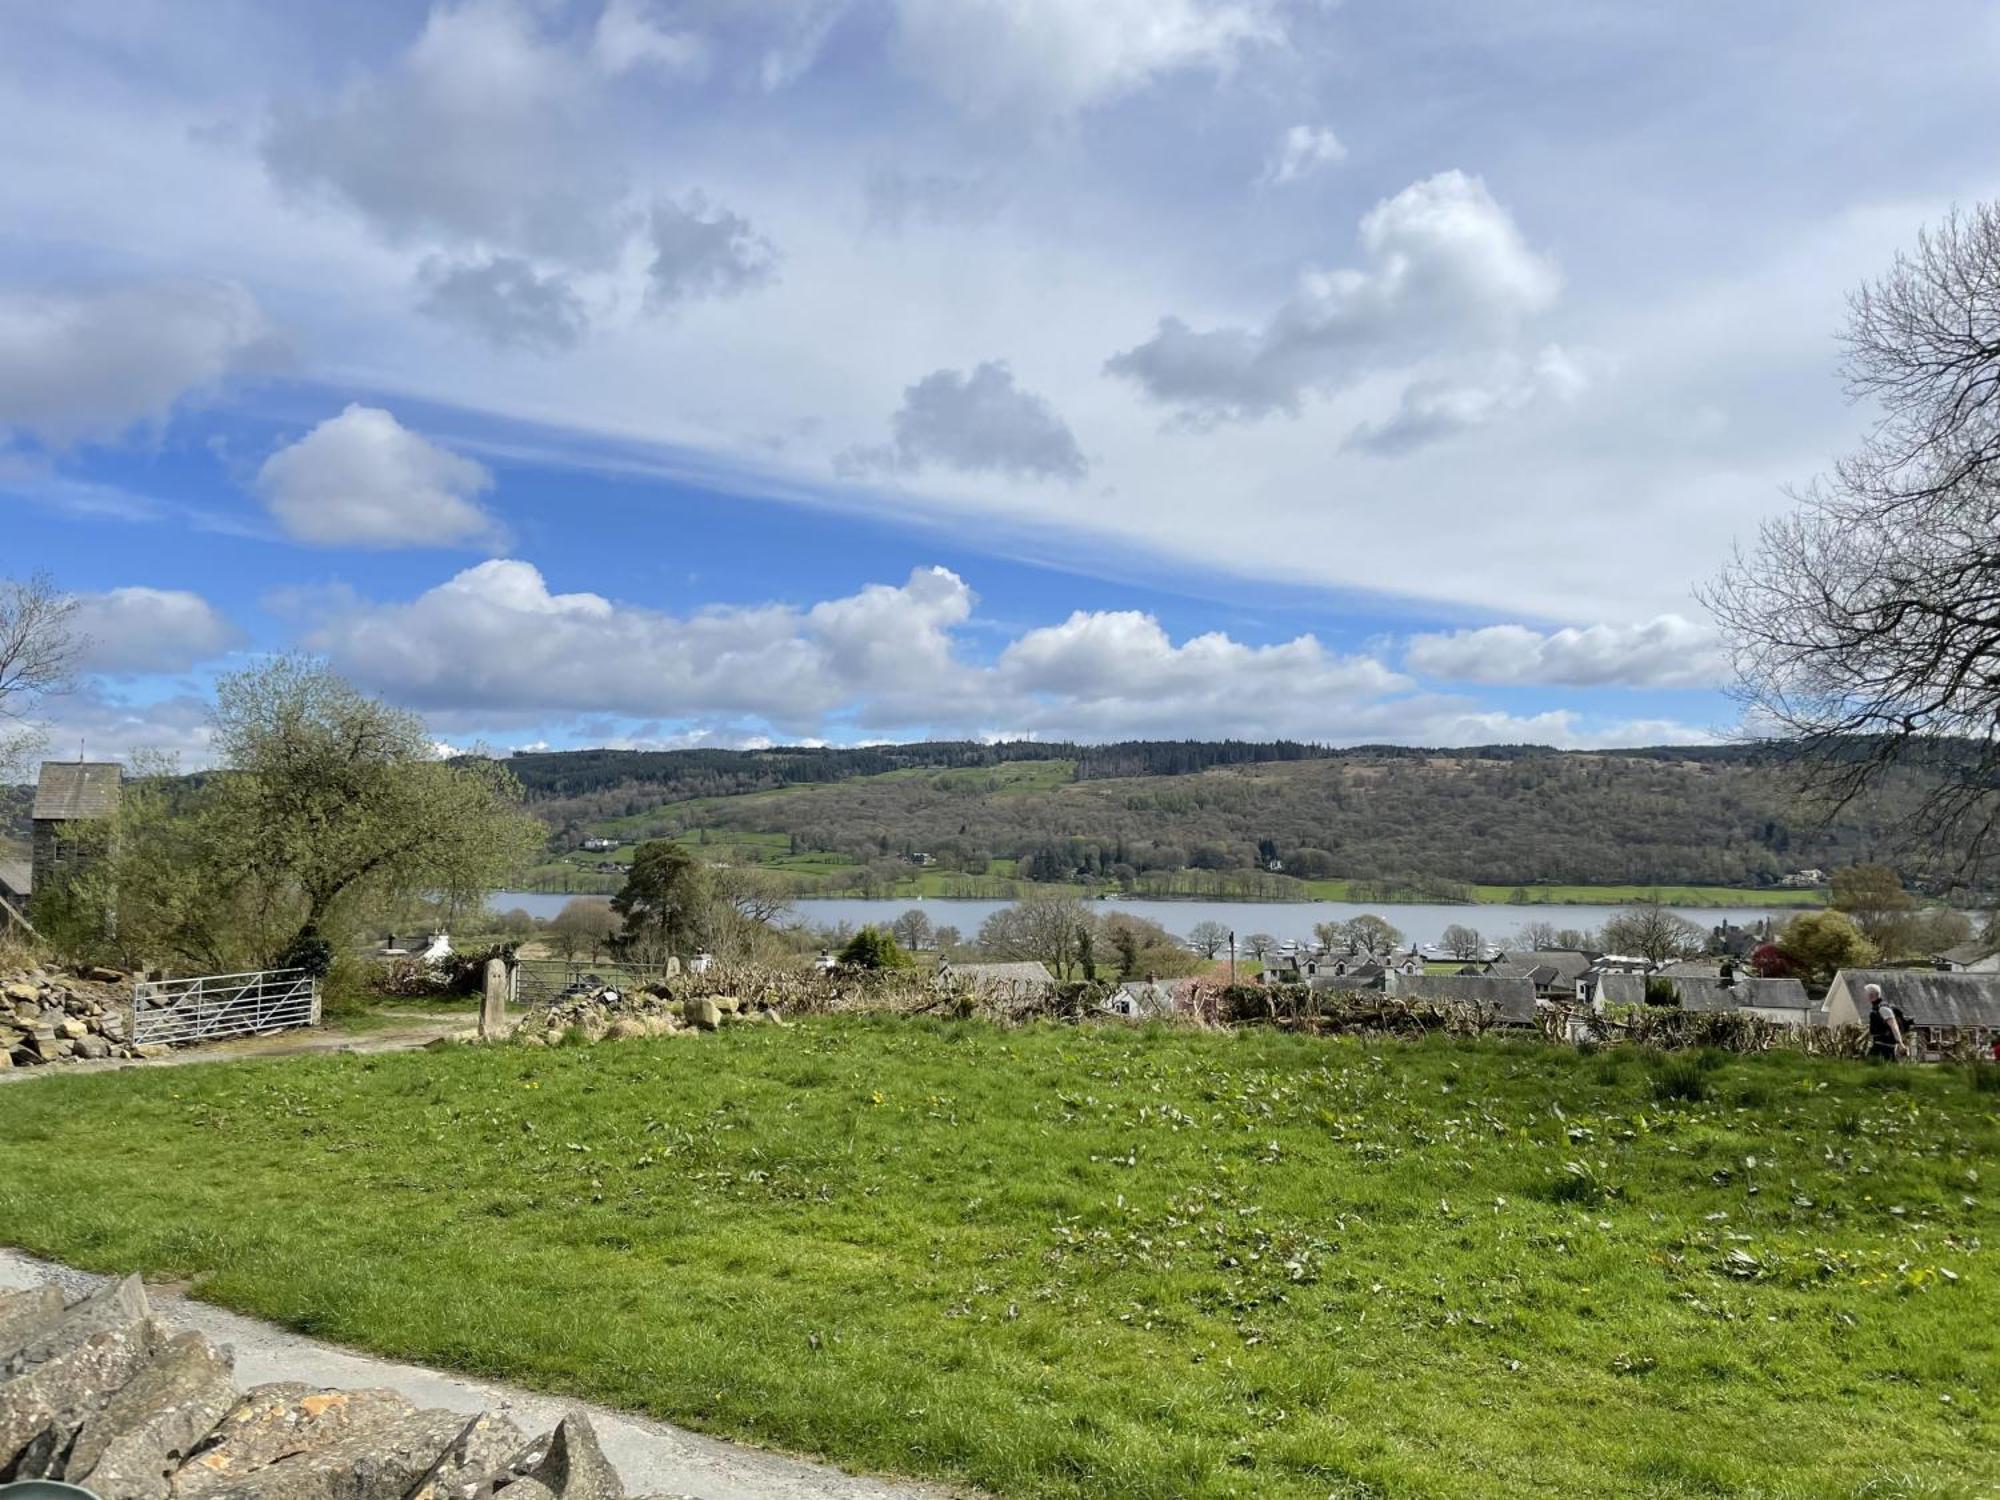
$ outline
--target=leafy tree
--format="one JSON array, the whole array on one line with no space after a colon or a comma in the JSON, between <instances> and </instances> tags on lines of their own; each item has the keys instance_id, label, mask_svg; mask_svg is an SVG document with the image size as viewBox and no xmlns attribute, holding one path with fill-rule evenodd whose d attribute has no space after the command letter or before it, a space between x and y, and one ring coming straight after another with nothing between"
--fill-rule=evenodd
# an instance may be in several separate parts
<instances>
[{"instance_id":1,"label":"leafy tree","mask_svg":"<svg viewBox=\"0 0 2000 1500\"><path fill-rule=\"evenodd\" d=\"M977 942L982 952L997 960L1040 961L1064 982L1078 974L1088 954L1087 938L1094 921L1085 903L1073 897L1055 893L1039 893L1012 906L996 911L982 923Z\"/></svg>"},{"instance_id":2,"label":"leafy tree","mask_svg":"<svg viewBox=\"0 0 2000 1500\"><path fill-rule=\"evenodd\" d=\"M1706 948L1706 935L1701 928L1655 901L1640 901L1624 907L1604 925L1602 939L1610 951L1643 957L1653 964L1660 964L1701 953Z\"/></svg>"},{"instance_id":3,"label":"leafy tree","mask_svg":"<svg viewBox=\"0 0 2000 1500\"><path fill-rule=\"evenodd\" d=\"M600 898L581 896L568 900L549 925L551 942L565 959L575 958L579 953L587 953L594 959L601 955L621 926L619 916L610 902Z\"/></svg>"},{"instance_id":4,"label":"leafy tree","mask_svg":"<svg viewBox=\"0 0 2000 1500\"><path fill-rule=\"evenodd\" d=\"M363 695L321 663L285 656L219 680L214 711L214 743L223 767L204 787L198 816L221 864L240 873L269 924L290 926L276 948L283 949L299 934L336 934L350 930L369 908L429 891L472 907L543 845L546 830L519 809L520 786L506 768L484 756L439 760L421 718Z\"/></svg>"},{"instance_id":5,"label":"leafy tree","mask_svg":"<svg viewBox=\"0 0 2000 1500\"><path fill-rule=\"evenodd\" d=\"M1484 944L1481 934L1475 929L1463 924L1454 923L1446 927L1441 937L1442 946L1455 958L1463 960L1475 959L1481 956Z\"/></svg>"},{"instance_id":6,"label":"leafy tree","mask_svg":"<svg viewBox=\"0 0 2000 1500\"><path fill-rule=\"evenodd\" d=\"M1214 920L1204 920L1195 924L1188 933L1188 943L1205 959L1214 959L1221 950L1228 946L1231 940L1231 930L1222 923Z\"/></svg>"},{"instance_id":7,"label":"leafy tree","mask_svg":"<svg viewBox=\"0 0 2000 1500\"><path fill-rule=\"evenodd\" d=\"M1877 951L1850 917L1838 911L1803 912L1791 919L1783 929L1777 947L1796 974L1808 984L1818 988L1829 984L1839 969L1865 966L1878 958Z\"/></svg>"},{"instance_id":8,"label":"leafy tree","mask_svg":"<svg viewBox=\"0 0 2000 1500\"><path fill-rule=\"evenodd\" d=\"M1831 883L1830 906L1851 916L1864 936L1886 957L1901 953L1909 936L1909 913L1915 908L1915 900L1905 889L1898 874L1881 864L1861 864L1834 871Z\"/></svg>"},{"instance_id":9,"label":"leafy tree","mask_svg":"<svg viewBox=\"0 0 2000 1500\"><path fill-rule=\"evenodd\" d=\"M1644 1004L1656 1007L1679 1007L1681 1002L1678 989L1670 981L1657 977L1648 976L1644 982Z\"/></svg>"},{"instance_id":10,"label":"leafy tree","mask_svg":"<svg viewBox=\"0 0 2000 1500\"><path fill-rule=\"evenodd\" d=\"M902 913L891 925L890 931L902 948L913 951L931 947L935 940L931 922L925 913L913 908Z\"/></svg>"},{"instance_id":11,"label":"leafy tree","mask_svg":"<svg viewBox=\"0 0 2000 1500\"><path fill-rule=\"evenodd\" d=\"M25 580L0 579L0 786L7 783L41 740L28 724L28 716L42 698L67 686L79 644L72 631L77 602L58 591L49 575L37 573Z\"/></svg>"},{"instance_id":12,"label":"leafy tree","mask_svg":"<svg viewBox=\"0 0 2000 1500\"><path fill-rule=\"evenodd\" d=\"M1126 912L1113 910L1098 920L1098 930L1117 955L1120 979L1182 976L1193 972L1198 966L1193 954L1158 923Z\"/></svg>"},{"instance_id":13,"label":"leafy tree","mask_svg":"<svg viewBox=\"0 0 2000 1500\"><path fill-rule=\"evenodd\" d=\"M656 839L639 845L622 889L612 898L611 906L622 922L622 943L643 961L656 962L697 951L710 943L713 927L713 897L705 867L676 842Z\"/></svg>"},{"instance_id":14,"label":"leafy tree","mask_svg":"<svg viewBox=\"0 0 2000 1500\"><path fill-rule=\"evenodd\" d=\"M863 926L839 951L838 960L843 966L871 970L897 969L913 966L914 960L900 948L894 936L887 930L874 926Z\"/></svg>"},{"instance_id":15,"label":"leafy tree","mask_svg":"<svg viewBox=\"0 0 2000 1500\"><path fill-rule=\"evenodd\" d=\"M1392 952L1404 941L1404 934L1384 918L1373 914L1362 914L1345 924L1348 938L1361 952L1378 958Z\"/></svg>"},{"instance_id":16,"label":"leafy tree","mask_svg":"<svg viewBox=\"0 0 2000 1500\"><path fill-rule=\"evenodd\" d=\"M1757 947L1749 956L1748 964L1758 977L1769 978L1787 978L1796 977L1796 971L1791 960L1777 943L1766 943Z\"/></svg>"},{"instance_id":17,"label":"leafy tree","mask_svg":"<svg viewBox=\"0 0 2000 1500\"><path fill-rule=\"evenodd\" d=\"M1925 908L1910 915L1903 930L1903 951L1917 957L1934 957L1971 940L1973 929L1970 919L1963 913L1951 908L1942 906Z\"/></svg>"}]
</instances>

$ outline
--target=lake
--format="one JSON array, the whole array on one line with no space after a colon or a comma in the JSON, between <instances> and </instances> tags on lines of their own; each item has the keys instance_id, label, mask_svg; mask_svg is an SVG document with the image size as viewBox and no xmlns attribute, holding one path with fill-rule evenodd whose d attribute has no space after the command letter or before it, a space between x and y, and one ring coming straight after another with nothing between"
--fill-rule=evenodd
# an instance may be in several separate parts
<instances>
[{"instance_id":1,"label":"lake","mask_svg":"<svg viewBox=\"0 0 2000 1500\"><path fill-rule=\"evenodd\" d=\"M1558 927L1594 931L1623 909L1616 905L1529 904L1521 905L1358 904L1339 902L1228 902L1189 900L1106 899L1089 903L1100 914L1123 912L1154 921L1176 936L1184 936L1197 923L1213 919L1236 932L1240 941L1253 933L1266 933L1280 940L1308 941L1316 923L1348 920L1368 912L1381 915L1402 931L1406 940L1422 944L1436 943L1446 927L1457 923L1474 928L1489 940L1506 940L1530 922L1548 922ZM955 926L968 941L988 915L1013 903L998 900L813 898L794 904L800 920L815 927L885 925L912 908L923 912L934 926ZM1795 909L1690 907L1674 909L1705 930L1725 921L1749 926L1768 917L1780 925ZM557 892L498 892L488 903L498 911L519 907L538 917L553 917L571 897Z\"/></svg>"}]
</instances>

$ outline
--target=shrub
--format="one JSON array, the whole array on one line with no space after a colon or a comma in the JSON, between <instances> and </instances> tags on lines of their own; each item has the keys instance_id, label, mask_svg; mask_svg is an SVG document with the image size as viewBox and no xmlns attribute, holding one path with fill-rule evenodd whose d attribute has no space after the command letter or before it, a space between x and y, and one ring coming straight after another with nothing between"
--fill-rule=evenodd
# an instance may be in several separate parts
<instances>
[{"instance_id":1,"label":"shrub","mask_svg":"<svg viewBox=\"0 0 2000 1500\"><path fill-rule=\"evenodd\" d=\"M892 934L880 927L866 926L854 934L838 955L840 964L852 968L871 970L899 969L912 966L914 961L900 946Z\"/></svg>"},{"instance_id":2,"label":"shrub","mask_svg":"<svg viewBox=\"0 0 2000 1500\"><path fill-rule=\"evenodd\" d=\"M1655 1070L1652 1080L1652 1088L1655 1098L1664 1102L1698 1102L1708 1098L1710 1091L1707 1068L1695 1057L1673 1057L1666 1060Z\"/></svg>"},{"instance_id":3,"label":"shrub","mask_svg":"<svg viewBox=\"0 0 2000 1500\"><path fill-rule=\"evenodd\" d=\"M1989 1063L1974 1063L1967 1066L1966 1074L1969 1084L1975 1092L2000 1092L2000 1067Z\"/></svg>"}]
</instances>

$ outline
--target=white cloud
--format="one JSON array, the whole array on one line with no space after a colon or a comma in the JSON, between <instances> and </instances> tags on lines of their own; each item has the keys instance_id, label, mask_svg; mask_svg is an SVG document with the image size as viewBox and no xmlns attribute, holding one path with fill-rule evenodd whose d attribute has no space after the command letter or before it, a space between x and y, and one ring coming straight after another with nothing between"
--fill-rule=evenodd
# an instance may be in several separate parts
<instances>
[{"instance_id":1,"label":"white cloud","mask_svg":"<svg viewBox=\"0 0 2000 1500\"><path fill-rule=\"evenodd\" d=\"M523 256L495 256L479 261L453 263L436 256L426 263L422 277L427 290L420 306L429 314L483 338L495 346L551 353L575 347L587 329L588 317L582 300L561 273L542 274Z\"/></svg>"},{"instance_id":2,"label":"white cloud","mask_svg":"<svg viewBox=\"0 0 2000 1500\"><path fill-rule=\"evenodd\" d=\"M1070 428L1044 398L1019 387L1005 363L986 361L967 374L947 369L936 370L906 389L903 404L892 418L892 441L887 445L849 450L835 461L840 472L857 476L872 472L914 472L931 463L968 473L1000 473L1019 479L1082 479L1089 466Z\"/></svg>"},{"instance_id":3,"label":"white cloud","mask_svg":"<svg viewBox=\"0 0 2000 1500\"><path fill-rule=\"evenodd\" d=\"M896 52L903 67L955 105L974 114L1018 113L1060 117L1137 92L1163 75L1182 70L1228 71L1250 45L1280 42L1283 34L1267 5L1238 0L897 0Z\"/></svg>"},{"instance_id":4,"label":"white cloud","mask_svg":"<svg viewBox=\"0 0 2000 1500\"><path fill-rule=\"evenodd\" d=\"M1641 624L1570 627L1544 633L1513 624L1412 636L1402 658L1407 669L1447 681L1497 685L1543 684L1576 687L1617 686L1667 688L1707 688L1721 683L1728 665L1713 629L1670 613Z\"/></svg>"},{"instance_id":5,"label":"white cloud","mask_svg":"<svg viewBox=\"0 0 2000 1500\"><path fill-rule=\"evenodd\" d=\"M1280 412L1297 413L1305 392L1350 379L1369 363L1486 347L1510 337L1523 321L1553 305L1561 282L1553 263L1530 248L1511 217L1477 178L1454 170L1420 181L1376 205L1360 222L1363 267L1305 273L1297 293L1260 328L1225 327L1201 332L1175 316L1162 319L1152 339L1107 361L1108 371L1134 380L1147 395L1197 421L1250 420Z\"/></svg>"},{"instance_id":6,"label":"white cloud","mask_svg":"<svg viewBox=\"0 0 2000 1500\"><path fill-rule=\"evenodd\" d=\"M295 539L316 544L373 547L444 546L490 539L497 528L476 500L493 482L482 465L453 453L404 428L388 411L355 403L267 459L256 476L255 490L285 531Z\"/></svg>"},{"instance_id":7,"label":"white cloud","mask_svg":"<svg viewBox=\"0 0 2000 1500\"><path fill-rule=\"evenodd\" d=\"M1502 356L1485 379L1422 378L1411 381L1403 390L1395 410L1379 421L1361 423L1347 435L1344 446L1382 456L1399 455L1483 426L1504 415L1520 411L1541 400L1574 401L1589 384L1589 376L1574 356L1551 344L1527 367L1511 356Z\"/></svg>"},{"instance_id":8,"label":"white cloud","mask_svg":"<svg viewBox=\"0 0 2000 1500\"><path fill-rule=\"evenodd\" d=\"M54 446L115 438L138 424L163 424L181 400L207 390L231 374L274 361L281 348L273 327L249 292L231 281L184 280L141 283L82 291L0 294L0 434L10 427Z\"/></svg>"},{"instance_id":9,"label":"white cloud","mask_svg":"<svg viewBox=\"0 0 2000 1500\"><path fill-rule=\"evenodd\" d=\"M78 667L81 671L114 674L179 672L220 655L243 642L243 634L206 600L194 592L134 586L79 597L72 626L80 645Z\"/></svg>"},{"instance_id":10,"label":"white cloud","mask_svg":"<svg viewBox=\"0 0 2000 1500\"><path fill-rule=\"evenodd\" d=\"M380 603L344 596L319 601L304 643L367 688L437 715L469 733L581 720L586 735L657 743L814 737L846 741L878 735L1007 733L1090 740L1146 736L1290 737L1333 743L1388 742L1447 745L1532 740L1569 745L1700 738L1699 731L1655 721L1640 726L1600 725L1567 711L1521 718L1426 689L1374 656L1333 652L1310 634L1259 646L1214 631L1176 642L1155 617L1135 611L1077 612L1061 623L1020 633L989 664L972 659L964 645L975 597L965 581L943 568L918 568L900 585L874 585L820 604L721 606L678 616L585 593L553 593L535 566L497 559L466 570L407 603Z\"/></svg>"},{"instance_id":11,"label":"white cloud","mask_svg":"<svg viewBox=\"0 0 2000 1500\"><path fill-rule=\"evenodd\" d=\"M72 693L45 700L41 725L44 753L53 757L129 760L136 755L172 757L188 770L207 766L212 760L212 730L208 700L188 693L152 700L120 695L95 682L87 682Z\"/></svg>"},{"instance_id":12,"label":"white cloud","mask_svg":"<svg viewBox=\"0 0 2000 1500\"><path fill-rule=\"evenodd\" d=\"M1332 130L1324 126L1297 124L1286 130L1263 174L1263 181L1273 185L1290 184L1312 175L1322 168L1345 160L1348 150Z\"/></svg>"},{"instance_id":13,"label":"white cloud","mask_svg":"<svg viewBox=\"0 0 2000 1500\"><path fill-rule=\"evenodd\" d=\"M642 68L656 69L671 76L700 76L709 64L709 48L699 32L673 29L663 23L659 9L647 0L607 0L593 32L592 53L599 66L616 75Z\"/></svg>"}]
</instances>

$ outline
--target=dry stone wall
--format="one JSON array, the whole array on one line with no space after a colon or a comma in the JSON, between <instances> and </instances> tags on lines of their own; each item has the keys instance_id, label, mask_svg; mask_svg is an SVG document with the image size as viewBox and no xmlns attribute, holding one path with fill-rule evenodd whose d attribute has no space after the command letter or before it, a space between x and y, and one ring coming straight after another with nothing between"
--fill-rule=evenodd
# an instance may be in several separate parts
<instances>
[{"instance_id":1,"label":"dry stone wall","mask_svg":"<svg viewBox=\"0 0 2000 1500\"><path fill-rule=\"evenodd\" d=\"M127 975L96 968L77 976L33 969L0 974L0 1068L32 1067L50 1063L141 1056L167 1049L133 1047L127 1034L132 990Z\"/></svg>"},{"instance_id":2,"label":"dry stone wall","mask_svg":"<svg viewBox=\"0 0 2000 1500\"><path fill-rule=\"evenodd\" d=\"M0 1294L0 1482L46 1478L79 1485L108 1500L624 1500L623 1486L584 1414L571 1413L550 1433L530 1439L501 1411L466 1414L420 1408L390 1389L318 1390L290 1381L238 1390L229 1353L197 1333L172 1334L155 1319L139 1279L128 1277L68 1304L54 1285Z\"/></svg>"}]
</instances>

